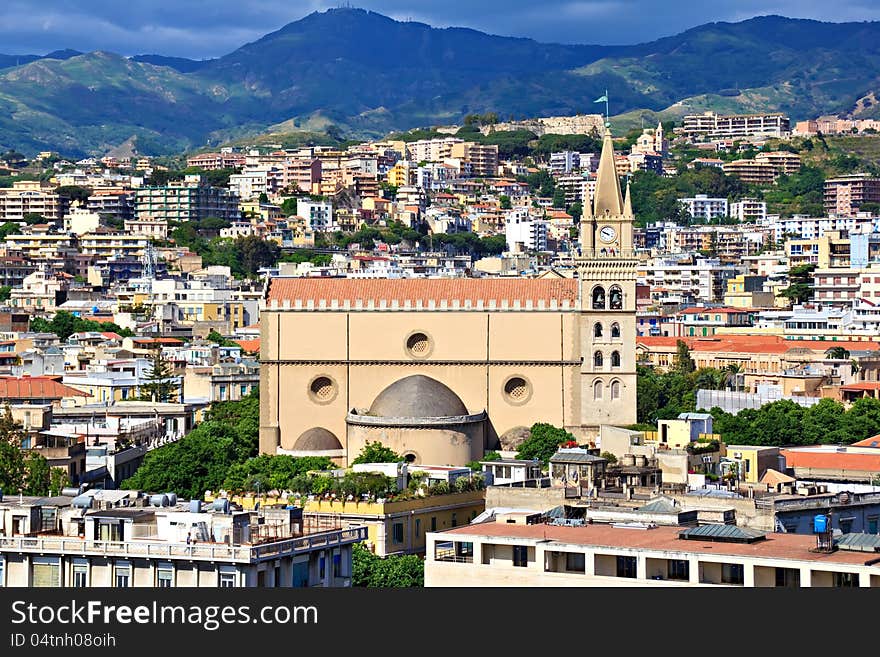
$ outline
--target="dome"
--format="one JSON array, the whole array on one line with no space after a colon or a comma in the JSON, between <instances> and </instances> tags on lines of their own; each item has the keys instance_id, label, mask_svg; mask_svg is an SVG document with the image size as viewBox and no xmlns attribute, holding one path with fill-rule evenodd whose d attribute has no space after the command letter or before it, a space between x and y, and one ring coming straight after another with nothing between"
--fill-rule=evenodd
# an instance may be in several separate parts
<instances>
[{"instance_id":1,"label":"dome","mask_svg":"<svg viewBox=\"0 0 880 657\"><path fill-rule=\"evenodd\" d=\"M469 415L467 409L463 402L450 388L436 380L423 375L414 375L399 380L385 388L375 399L369 410L368 415L382 417L406 417L429 418L459 416Z\"/></svg>"},{"instance_id":2,"label":"dome","mask_svg":"<svg viewBox=\"0 0 880 657\"><path fill-rule=\"evenodd\" d=\"M332 432L320 427L314 427L302 433L297 439L292 449L300 451L312 451L341 450L342 446L340 442Z\"/></svg>"}]
</instances>

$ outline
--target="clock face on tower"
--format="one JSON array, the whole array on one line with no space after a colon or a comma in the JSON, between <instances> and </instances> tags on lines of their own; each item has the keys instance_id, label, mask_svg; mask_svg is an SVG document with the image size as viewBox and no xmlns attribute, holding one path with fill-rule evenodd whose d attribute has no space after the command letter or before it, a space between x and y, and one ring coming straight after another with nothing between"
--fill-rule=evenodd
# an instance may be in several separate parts
<instances>
[{"instance_id":1,"label":"clock face on tower","mask_svg":"<svg viewBox=\"0 0 880 657\"><path fill-rule=\"evenodd\" d=\"M616 230L611 226L606 225L601 228L599 232L599 236L602 241L606 242L610 242L614 240L616 236Z\"/></svg>"}]
</instances>

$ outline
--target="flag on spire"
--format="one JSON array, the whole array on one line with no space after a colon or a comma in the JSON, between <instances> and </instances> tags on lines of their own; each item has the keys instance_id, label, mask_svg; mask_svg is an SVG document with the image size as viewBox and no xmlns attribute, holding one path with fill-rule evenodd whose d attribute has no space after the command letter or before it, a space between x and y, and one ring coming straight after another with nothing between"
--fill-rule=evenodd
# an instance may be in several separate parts
<instances>
[{"instance_id":1,"label":"flag on spire","mask_svg":"<svg viewBox=\"0 0 880 657\"><path fill-rule=\"evenodd\" d=\"M592 102L596 103L603 102L607 102L608 100L607 95L604 95L594 101Z\"/></svg>"}]
</instances>

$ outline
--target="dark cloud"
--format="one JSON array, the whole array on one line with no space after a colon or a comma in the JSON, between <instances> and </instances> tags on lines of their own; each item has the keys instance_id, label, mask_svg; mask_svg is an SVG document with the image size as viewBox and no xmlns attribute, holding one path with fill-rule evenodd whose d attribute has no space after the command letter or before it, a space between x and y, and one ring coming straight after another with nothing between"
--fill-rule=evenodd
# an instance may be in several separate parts
<instances>
[{"instance_id":1,"label":"dark cloud","mask_svg":"<svg viewBox=\"0 0 880 657\"><path fill-rule=\"evenodd\" d=\"M55 49L108 50L125 54L152 53L199 58L221 55L314 11L340 5L322 0L176 0L172 2L149 0L40 0L5 0L0 20L0 53L44 53ZM690 0L490 0L363 0L356 5L402 20L416 20L440 27L464 26L495 34L526 37L549 42L615 44L637 43L673 34L706 22L743 20L756 15L771 14L828 20L827 0L719 0L697 4ZM834 20L841 21L880 20L880 5L864 0L842 0L834 5Z\"/></svg>"}]
</instances>

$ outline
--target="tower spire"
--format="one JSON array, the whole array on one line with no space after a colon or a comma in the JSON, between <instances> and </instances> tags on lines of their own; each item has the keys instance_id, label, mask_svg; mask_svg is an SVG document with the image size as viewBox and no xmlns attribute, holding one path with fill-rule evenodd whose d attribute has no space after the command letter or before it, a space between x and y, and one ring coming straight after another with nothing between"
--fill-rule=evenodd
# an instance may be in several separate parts
<instances>
[{"instance_id":1,"label":"tower spire","mask_svg":"<svg viewBox=\"0 0 880 657\"><path fill-rule=\"evenodd\" d=\"M628 180L626 186L625 198L623 208L623 215L626 217L633 217L632 203L631 200L631 188L630 183Z\"/></svg>"},{"instance_id":2,"label":"tower spire","mask_svg":"<svg viewBox=\"0 0 880 657\"><path fill-rule=\"evenodd\" d=\"M596 189L594 197L594 216L599 217L607 213L613 216L620 216L623 211L623 200L614 159L614 148L610 128L605 128L602 150L598 167Z\"/></svg>"}]
</instances>

